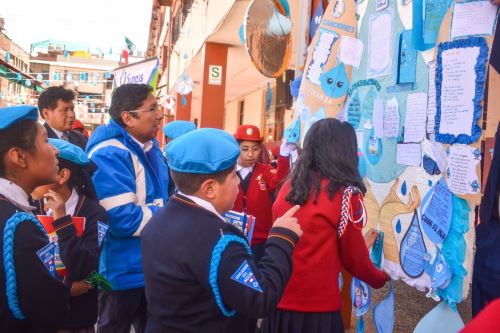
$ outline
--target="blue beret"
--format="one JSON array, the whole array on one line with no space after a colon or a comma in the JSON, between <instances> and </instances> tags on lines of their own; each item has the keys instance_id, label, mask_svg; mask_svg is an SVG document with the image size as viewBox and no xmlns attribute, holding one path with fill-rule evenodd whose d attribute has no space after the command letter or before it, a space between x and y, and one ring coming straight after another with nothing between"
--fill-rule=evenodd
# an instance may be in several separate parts
<instances>
[{"instance_id":1,"label":"blue beret","mask_svg":"<svg viewBox=\"0 0 500 333\"><path fill-rule=\"evenodd\" d=\"M90 160L84 151L79 147L73 144L63 140L50 138L48 142L58 150L58 157L65 160L72 162L79 165L85 166L90 164Z\"/></svg>"},{"instance_id":2,"label":"blue beret","mask_svg":"<svg viewBox=\"0 0 500 333\"><path fill-rule=\"evenodd\" d=\"M172 170L183 173L204 174L214 174L225 170L231 167L235 164L240 153L240 148L233 136L222 130L210 128L205 128L196 130L183 135L172 141L167 145L166 152L168 165Z\"/></svg>"},{"instance_id":3,"label":"blue beret","mask_svg":"<svg viewBox=\"0 0 500 333\"><path fill-rule=\"evenodd\" d=\"M193 123L188 121L177 120L171 122L167 124L163 127L163 131L164 135L172 139L175 139L180 136L187 133L195 130L197 126Z\"/></svg>"},{"instance_id":4,"label":"blue beret","mask_svg":"<svg viewBox=\"0 0 500 333\"><path fill-rule=\"evenodd\" d=\"M29 120L38 121L38 111L37 107L33 106L25 105L9 107L4 108L0 108L0 130L4 130L8 128L12 125L22 120Z\"/></svg>"}]
</instances>

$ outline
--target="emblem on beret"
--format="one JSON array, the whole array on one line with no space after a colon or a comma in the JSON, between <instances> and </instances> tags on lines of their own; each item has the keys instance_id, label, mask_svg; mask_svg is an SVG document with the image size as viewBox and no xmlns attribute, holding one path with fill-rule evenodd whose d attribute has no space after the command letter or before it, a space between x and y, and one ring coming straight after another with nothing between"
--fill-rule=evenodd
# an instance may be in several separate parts
<instances>
[{"instance_id":1,"label":"emblem on beret","mask_svg":"<svg viewBox=\"0 0 500 333\"><path fill-rule=\"evenodd\" d=\"M246 133L248 135L252 135L253 133L253 129L251 128L247 128Z\"/></svg>"}]
</instances>

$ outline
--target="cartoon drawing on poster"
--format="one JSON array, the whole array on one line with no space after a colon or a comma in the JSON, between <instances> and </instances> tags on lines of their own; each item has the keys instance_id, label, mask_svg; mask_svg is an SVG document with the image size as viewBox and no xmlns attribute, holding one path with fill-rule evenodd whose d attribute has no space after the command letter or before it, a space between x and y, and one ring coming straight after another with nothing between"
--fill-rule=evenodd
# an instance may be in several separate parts
<instances>
[{"instance_id":1,"label":"cartoon drawing on poster","mask_svg":"<svg viewBox=\"0 0 500 333\"><path fill-rule=\"evenodd\" d=\"M443 178L441 178L434 187L426 196L423 200L422 205L422 228L429 239L436 244L442 244L447 237L451 224L453 210L452 193L449 191Z\"/></svg>"},{"instance_id":2,"label":"cartoon drawing on poster","mask_svg":"<svg viewBox=\"0 0 500 333\"><path fill-rule=\"evenodd\" d=\"M342 62L336 66L322 74L321 74L320 78L321 86L323 93L327 96L333 98L338 98L346 94L349 86L349 83L345 66Z\"/></svg>"},{"instance_id":3,"label":"cartoon drawing on poster","mask_svg":"<svg viewBox=\"0 0 500 333\"><path fill-rule=\"evenodd\" d=\"M398 136L399 132L400 119L399 110L399 106L397 98L393 97L387 101L385 110L383 118L383 128L384 136L389 138L393 138Z\"/></svg>"},{"instance_id":4,"label":"cartoon drawing on poster","mask_svg":"<svg viewBox=\"0 0 500 333\"><path fill-rule=\"evenodd\" d=\"M369 286L365 283L357 278L353 277L351 285L351 294L353 305L356 311L356 316L361 316L367 313L371 305L371 295Z\"/></svg>"},{"instance_id":5,"label":"cartoon drawing on poster","mask_svg":"<svg viewBox=\"0 0 500 333\"><path fill-rule=\"evenodd\" d=\"M410 226L405 234L401 243L400 256L401 267L408 276L412 278L417 278L423 274L425 265L425 255L427 251L419 221L417 212L415 209Z\"/></svg>"},{"instance_id":6,"label":"cartoon drawing on poster","mask_svg":"<svg viewBox=\"0 0 500 333\"><path fill-rule=\"evenodd\" d=\"M372 78L386 75L391 73L392 65L392 28L394 13L394 8L391 6L385 10L375 13L370 16L368 50L368 59L367 78Z\"/></svg>"},{"instance_id":7,"label":"cartoon drawing on poster","mask_svg":"<svg viewBox=\"0 0 500 333\"><path fill-rule=\"evenodd\" d=\"M481 160L481 153L479 148L471 147L464 145L452 145L447 149L448 157L448 162L446 172L446 178L449 189L456 194L475 194L480 192L480 186L476 171L477 166Z\"/></svg>"}]
</instances>

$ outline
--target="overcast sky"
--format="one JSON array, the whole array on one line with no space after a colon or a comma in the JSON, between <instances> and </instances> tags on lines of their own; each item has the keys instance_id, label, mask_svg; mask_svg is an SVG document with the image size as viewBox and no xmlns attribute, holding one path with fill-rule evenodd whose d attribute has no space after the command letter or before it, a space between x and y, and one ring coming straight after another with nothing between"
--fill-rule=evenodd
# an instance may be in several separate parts
<instances>
[{"instance_id":1,"label":"overcast sky","mask_svg":"<svg viewBox=\"0 0 500 333\"><path fill-rule=\"evenodd\" d=\"M16 0L0 0L0 16L5 19L6 34L15 42L29 52L30 44L49 39L54 39L89 44L99 47L106 53L113 47L113 53L119 52L124 47L124 36L126 36L136 44L139 51L145 51L147 43L151 13L152 0Z\"/></svg>"}]
</instances>

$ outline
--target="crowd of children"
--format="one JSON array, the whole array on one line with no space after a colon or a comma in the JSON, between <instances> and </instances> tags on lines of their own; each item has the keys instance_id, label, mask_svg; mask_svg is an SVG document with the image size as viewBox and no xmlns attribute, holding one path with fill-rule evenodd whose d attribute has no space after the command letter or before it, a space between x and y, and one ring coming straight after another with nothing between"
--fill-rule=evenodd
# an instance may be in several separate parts
<instances>
[{"instance_id":1,"label":"crowd of children","mask_svg":"<svg viewBox=\"0 0 500 333\"><path fill-rule=\"evenodd\" d=\"M155 138L163 117L149 85L127 84L115 89L110 110L111 122L95 131L84 148L85 136L72 130L74 125L73 94L62 87L54 87L41 94L39 107L21 106L0 109L0 261L0 332L96 332L129 332L133 325L135 332L255 332L257 319L264 318L259 331L267 333L344 332L341 315L341 299L338 278L341 268L375 288L383 287L390 277L371 263L367 250L376 235L372 232L366 240L361 232L366 219L363 195L366 190L358 170L357 140L352 125L335 119L317 121L307 133L299 158L291 171L290 156L297 146L284 141L275 153L275 165L258 162L264 148L259 128L252 125L241 125L233 136L219 129L197 129L193 123L174 121L163 128L168 144L163 154ZM242 230L227 222L224 214L231 210L255 217L254 235L248 240ZM498 217L498 183L492 185L492 214ZM39 113L45 121L44 127L38 123Z\"/></svg>"}]
</instances>

